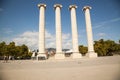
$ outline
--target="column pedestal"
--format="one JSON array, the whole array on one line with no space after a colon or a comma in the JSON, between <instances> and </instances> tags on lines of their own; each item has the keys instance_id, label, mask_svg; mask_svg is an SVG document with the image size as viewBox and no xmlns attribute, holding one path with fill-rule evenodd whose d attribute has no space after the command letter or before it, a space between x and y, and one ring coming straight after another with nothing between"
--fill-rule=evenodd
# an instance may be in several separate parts
<instances>
[{"instance_id":1,"label":"column pedestal","mask_svg":"<svg viewBox=\"0 0 120 80\"><path fill-rule=\"evenodd\" d=\"M71 55L73 59L83 58L82 57L82 55L81 54L77 52L73 52L73 54Z\"/></svg>"},{"instance_id":2,"label":"column pedestal","mask_svg":"<svg viewBox=\"0 0 120 80\"><path fill-rule=\"evenodd\" d=\"M86 57L92 58L96 58L97 57L97 53L93 52L88 52L87 54L86 52Z\"/></svg>"},{"instance_id":3,"label":"column pedestal","mask_svg":"<svg viewBox=\"0 0 120 80\"><path fill-rule=\"evenodd\" d=\"M65 59L65 57L64 53L59 53L55 54L55 59Z\"/></svg>"},{"instance_id":4,"label":"column pedestal","mask_svg":"<svg viewBox=\"0 0 120 80\"><path fill-rule=\"evenodd\" d=\"M38 53L37 58L38 61L40 59L38 58L43 59L47 59L47 57L45 53Z\"/></svg>"}]
</instances>

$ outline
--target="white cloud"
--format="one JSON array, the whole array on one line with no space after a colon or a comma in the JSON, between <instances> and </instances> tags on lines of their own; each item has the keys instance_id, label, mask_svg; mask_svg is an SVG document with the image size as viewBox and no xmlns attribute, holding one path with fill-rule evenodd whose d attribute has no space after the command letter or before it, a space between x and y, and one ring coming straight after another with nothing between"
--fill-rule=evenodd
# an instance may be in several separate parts
<instances>
[{"instance_id":1,"label":"white cloud","mask_svg":"<svg viewBox=\"0 0 120 80\"><path fill-rule=\"evenodd\" d=\"M110 22L115 22L120 21L120 17L118 18L116 18L109 21Z\"/></svg>"},{"instance_id":2,"label":"white cloud","mask_svg":"<svg viewBox=\"0 0 120 80\"><path fill-rule=\"evenodd\" d=\"M26 44L30 49L37 49L38 47L38 32L33 31L35 32L29 31L27 31L19 35L15 38L12 40L18 45Z\"/></svg>"},{"instance_id":3,"label":"white cloud","mask_svg":"<svg viewBox=\"0 0 120 80\"><path fill-rule=\"evenodd\" d=\"M100 23L93 27L94 29L104 27L104 25L111 23L113 23L119 21L120 21L120 16L119 18L115 18L107 21L104 21Z\"/></svg>"},{"instance_id":4,"label":"white cloud","mask_svg":"<svg viewBox=\"0 0 120 80\"><path fill-rule=\"evenodd\" d=\"M70 38L70 34L69 33L65 34L63 33L62 35L62 39L65 40Z\"/></svg>"},{"instance_id":5,"label":"white cloud","mask_svg":"<svg viewBox=\"0 0 120 80\"><path fill-rule=\"evenodd\" d=\"M97 36L101 37L99 38L106 36L106 34L104 33L98 33Z\"/></svg>"},{"instance_id":6,"label":"white cloud","mask_svg":"<svg viewBox=\"0 0 120 80\"><path fill-rule=\"evenodd\" d=\"M69 33L65 34L63 32L62 36L62 40L63 46L62 44L63 49L71 49L72 48L72 44L71 35Z\"/></svg>"},{"instance_id":7,"label":"white cloud","mask_svg":"<svg viewBox=\"0 0 120 80\"><path fill-rule=\"evenodd\" d=\"M26 44L29 48L33 50L34 49L38 49L38 40L39 40L38 36L38 32L36 31L27 31L23 33L14 38L13 41L18 45ZM46 40L45 38L46 45L46 48L55 48L56 47L56 43L55 34L51 34L50 32L46 30L45 32L45 36ZM63 48L71 49L72 43L71 42L71 38L69 33L65 34L62 34L62 38Z\"/></svg>"},{"instance_id":8,"label":"white cloud","mask_svg":"<svg viewBox=\"0 0 120 80\"><path fill-rule=\"evenodd\" d=\"M45 32L45 36L46 40L45 38L46 44L46 48L55 48L55 42L56 38L55 40L55 35L50 33L50 32L46 30Z\"/></svg>"},{"instance_id":9,"label":"white cloud","mask_svg":"<svg viewBox=\"0 0 120 80\"><path fill-rule=\"evenodd\" d=\"M45 37L46 39L50 39L54 38L54 34L53 36L50 32L49 33L46 29L45 33Z\"/></svg>"},{"instance_id":10,"label":"white cloud","mask_svg":"<svg viewBox=\"0 0 120 80\"><path fill-rule=\"evenodd\" d=\"M22 37L32 37L30 36L34 37L38 37L38 32L32 31L34 32L30 31L27 31L25 32L21 35L19 36Z\"/></svg>"},{"instance_id":11,"label":"white cloud","mask_svg":"<svg viewBox=\"0 0 120 80\"><path fill-rule=\"evenodd\" d=\"M5 27L1 29L2 33L7 34L9 34L13 32L11 28Z\"/></svg>"}]
</instances>

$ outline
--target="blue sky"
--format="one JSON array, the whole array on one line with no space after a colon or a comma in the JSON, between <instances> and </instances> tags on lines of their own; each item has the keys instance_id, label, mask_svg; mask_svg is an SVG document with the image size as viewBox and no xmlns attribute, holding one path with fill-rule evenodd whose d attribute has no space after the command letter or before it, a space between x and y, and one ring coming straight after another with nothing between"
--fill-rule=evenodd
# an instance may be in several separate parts
<instances>
[{"instance_id":1,"label":"blue sky","mask_svg":"<svg viewBox=\"0 0 120 80\"><path fill-rule=\"evenodd\" d=\"M91 11L90 9L92 24L93 32L93 36L94 40L98 40L102 38L106 40L109 39L113 40L117 42L120 40L120 1L118 0L0 0L0 42L4 41L8 42L15 41L17 45L26 44L31 49L36 49L38 46L38 34L39 10L37 6L37 4L41 3L45 3L47 5L46 10L46 48L53 47L55 48L55 12L53 6L53 5L57 3L62 4L61 15L62 24L63 44L63 48L72 48L71 33L71 27L70 16L69 5L74 4L78 6L78 7L76 10L77 19L77 23L79 39L79 45L86 45L87 47L87 40L86 33L85 18L84 13L82 10L82 8L86 5L88 5L92 7Z\"/></svg>"}]
</instances>

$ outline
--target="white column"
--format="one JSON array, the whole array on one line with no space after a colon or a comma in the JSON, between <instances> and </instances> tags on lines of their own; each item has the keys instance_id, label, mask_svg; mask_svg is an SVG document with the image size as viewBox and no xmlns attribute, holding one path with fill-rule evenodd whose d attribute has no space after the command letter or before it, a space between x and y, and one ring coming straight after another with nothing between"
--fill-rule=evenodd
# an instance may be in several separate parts
<instances>
[{"instance_id":1,"label":"white column","mask_svg":"<svg viewBox=\"0 0 120 80\"><path fill-rule=\"evenodd\" d=\"M62 5L58 4L56 4L54 5L55 11L55 18L56 24L55 22L56 30L56 52L55 59L64 59L65 58L63 53L62 52L62 37L61 24L61 11Z\"/></svg>"},{"instance_id":2,"label":"white column","mask_svg":"<svg viewBox=\"0 0 120 80\"><path fill-rule=\"evenodd\" d=\"M45 53L45 11L46 5L44 4L38 4L39 12L39 52L38 57L41 56L46 56Z\"/></svg>"},{"instance_id":3,"label":"white column","mask_svg":"<svg viewBox=\"0 0 120 80\"><path fill-rule=\"evenodd\" d=\"M76 14L76 10L77 6L75 5L70 5L69 7L71 14L71 20L72 34L72 40L73 52L72 57L75 58L81 58L81 54L79 53L78 46L78 36L77 27Z\"/></svg>"},{"instance_id":4,"label":"white column","mask_svg":"<svg viewBox=\"0 0 120 80\"><path fill-rule=\"evenodd\" d=\"M87 52L86 56L91 57L97 57L97 55L94 51L93 41L92 28L91 24L90 11L91 7L89 6L85 6L83 9L83 10L85 13L86 27L87 36L88 46L88 54Z\"/></svg>"}]
</instances>

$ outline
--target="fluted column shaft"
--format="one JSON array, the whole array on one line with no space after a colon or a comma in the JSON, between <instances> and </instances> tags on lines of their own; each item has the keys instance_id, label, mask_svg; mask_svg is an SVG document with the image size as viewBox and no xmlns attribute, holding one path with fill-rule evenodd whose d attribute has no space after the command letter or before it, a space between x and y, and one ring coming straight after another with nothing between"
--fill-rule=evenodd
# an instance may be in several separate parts
<instances>
[{"instance_id":1,"label":"fluted column shaft","mask_svg":"<svg viewBox=\"0 0 120 80\"><path fill-rule=\"evenodd\" d=\"M39 10L39 53L45 53L45 11L46 5L44 4L38 4Z\"/></svg>"},{"instance_id":2,"label":"fluted column shaft","mask_svg":"<svg viewBox=\"0 0 120 80\"><path fill-rule=\"evenodd\" d=\"M55 11L55 20L56 24L55 22L56 30L56 53L62 53L62 37L61 24L61 9L62 5L58 4L56 4L54 5Z\"/></svg>"},{"instance_id":3,"label":"fluted column shaft","mask_svg":"<svg viewBox=\"0 0 120 80\"><path fill-rule=\"evenodd\" d=\"M92 28L90 15L90 11L91 7L87 6L85 7L83 8L85 9L83 9L85 13L86 27L87 36L88 48L88 52L94 52L93 41Z\"/></svg>"},{"instance_id":4,"label":"fluted column shaft","mask_svg":"<svg viewBox=\"0 0 120 80\"><path fill-rule=\"evenodd\" d=\"M76 10L77 6L73 5L72 5L68 8L70 8L71 16L71 20L72 34L72 41L73 49L73 53L79 53L78 48L78 33L77 28L76 15Z\"/></svg>"}]
</instances>

